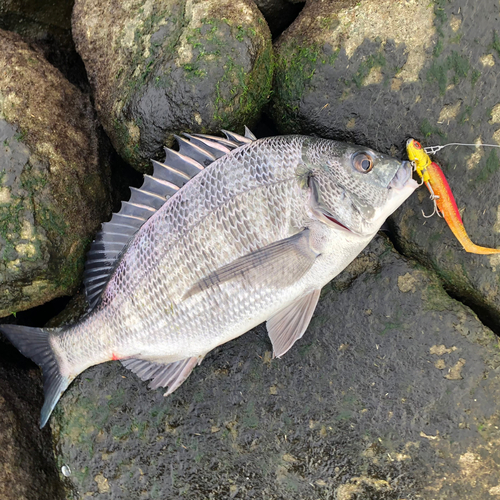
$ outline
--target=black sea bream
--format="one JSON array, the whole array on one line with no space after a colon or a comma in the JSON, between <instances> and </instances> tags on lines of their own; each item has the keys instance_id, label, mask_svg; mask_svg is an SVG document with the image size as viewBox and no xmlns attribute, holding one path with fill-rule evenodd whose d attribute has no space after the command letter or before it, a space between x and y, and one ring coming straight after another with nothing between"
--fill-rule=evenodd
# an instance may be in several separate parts
<instances>
[{"instance_id":1,"label":"black sea bream","mask_svg":"<svg viewBox=\"0 0 500 500\"><path fill-rule=\"evenodd\" d=\"M303 335L313 314L322 287L343 270L371 240L387 217L405 201L417 187L409 164L359 146L306 136L280 136L256 140L247 130L246 137L226 132L226 139L210 136L187 136L189 140L179 138L180 152L168 150L164 165L154 161L154 176L146 176L144 183L101 230L91 248L84 278L91 311L76 324L59 329L42 329L4 325L0 327L14 345L43 368L45 399L40 424L44 426L62 393L75 377L90 366L117 359L144 380L152 379L150 388L168 387L166 394L173 392L212 348L238 337L265 320L276 358L281 356Z\"/></svg>"}]
</instances>

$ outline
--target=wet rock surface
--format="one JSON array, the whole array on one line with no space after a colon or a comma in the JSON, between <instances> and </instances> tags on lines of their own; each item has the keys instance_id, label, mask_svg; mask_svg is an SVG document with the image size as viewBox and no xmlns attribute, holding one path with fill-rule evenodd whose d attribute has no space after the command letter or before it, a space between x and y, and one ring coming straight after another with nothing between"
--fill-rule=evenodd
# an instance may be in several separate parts
<instances>
[{"instance_id":1,"label":"wet rock surface","mask_svg":"<svg viewBox=\"0 0 500 500\"><path fill-rule=\"evenodd\" d=\"M80 274L83 269L84 253L99 224L109 211L107 167L99 164L99 145L94 114L89 101L37 52L33 50L14 33L0 32L0 64L6 69L0 76L0 317L44 303L58 296L74 293L79 284Z\"/></svg>"},{"instance_id":2,"label":"wet rock surface","mask_svg":"<svg viewBox=\"0 0 500 500\"><path fill-rule=\"evenodd\" d=\"M360 2L308 2L300 16L275 44L277 57L272 108L273 119L282 132L316 133L320 136L346 140L405 157L404 145L407 138L416 137L424 146L454 142L500 144L500 103L496 83L500 75L500 5L483 0L472 4L466 1L399 2L365 0ZM500 319L499 258L474 256L465 253L442 219L435 218L427 220L420 215L422 207L428 215L432 210L427 190L423 187L394 218L399 249L437 271L450 291L484 314L491 326ZM446 148L435 157L448 179L471 239L483 246L500 247L500 164L498 150L465 148Z\"/></svg>"},{"instance_id":3,"label":"wet rock surface","mask_svg":"<svg viewBox=\"0 0 500 500\"><path fill-rule=\"evenodd\" d=\"M269 96L272 76L272 50L270 34L266 22L254 3L246 0L208 1L183 1L163 0L159 2L132 1L126 4L116 1L76 0L73 15L73 33L77 49L84 61L95 98L96 108L102 124L116 149L124 159L141 171L149 170L151 157L160 157L163 146L173 144L173 134L184 132L214 132L223 128L233 129L254 123Z\"/></svg>"},{"instance_id":4,"label":"wet rock surface","mask_svg":"<svg viewBox=\"0 0 500 500\"><path fill-rule=\"evenodd\" d=\"M71 16L74 0L53 0L49 2L45 0L3 0L0 4L0 29L17 33L22 36L23 40L41 52L45 59L60 70L69 81L85 91L89 90L83 63L76 53L71 33Z\"/></svg>"},{"instance_id":5,"label":"wet rock surface","mask_svg":"<svg viewBox=\"0 0 500 500\"><path fill-rule=\"evenodd\" d=\"M271 359L270 344L262 326L210 353L179 390L165 399L160 391L149 391L145 384L116 362L94 367L82 374L64 395L52 421L59 467L65 464L73 471L70 479L76 499L94 495L100 498L263 498L485 498L499 486L498 423L500 392L498 339L470 310L449 297L432 274L398 255L382 236L377 238L352 266L325 290L308 332L283 359Z\"/></svg>"},{"instance_id":6,"label":"wet rock surface","mask_svg":"<svg viewBox=\"0 0 500 500\"><path fill-rule=\"evenodd\" d=\"M44 398L38 371L35 365L24 358L12 347L0 340L0 497L4 500L34 500L47 499L62 500L65 496L55 470L55 463L52 451L51 435L49 429L42 431L38 428L38 417L32 410L33 405L39 406Z\"/></svg>"}]
</instances>

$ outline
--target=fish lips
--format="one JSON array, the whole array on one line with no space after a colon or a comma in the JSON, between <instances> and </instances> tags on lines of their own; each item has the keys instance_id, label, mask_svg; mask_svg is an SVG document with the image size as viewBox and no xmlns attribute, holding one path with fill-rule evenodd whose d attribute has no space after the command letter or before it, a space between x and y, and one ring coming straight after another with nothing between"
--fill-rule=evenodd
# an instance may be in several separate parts
<instances>
[{"instance_id":1,"label":"fish lips","mask_svg":"<svg viewBox=\"0 0 500 500\"><path fill-rule=\"evenodd\" d=\"M396 172L389 184L389 187L392 189L401 190L408 187L416 187L419 185L412 179L413 170L411 162L407 161L403 161L400 167Z\"/></svg>"}]
</instances>

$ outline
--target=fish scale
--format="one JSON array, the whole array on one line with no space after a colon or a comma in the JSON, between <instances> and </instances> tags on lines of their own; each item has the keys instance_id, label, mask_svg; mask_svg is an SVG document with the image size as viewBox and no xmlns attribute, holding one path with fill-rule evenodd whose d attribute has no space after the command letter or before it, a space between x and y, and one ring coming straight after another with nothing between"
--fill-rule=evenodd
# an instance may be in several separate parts
<instances>
[{"instance_id":1,"label":"fish scale","mask_svg":"<svg viewBox=\"0 0 500 500\"><path fill-rule=\"evenodd\" d=\"M69 364L75 364L82 359L95 359L105 348L103 344L89 345L86 332L104 328L114 324L118 330L122 324L130 324L130 314L136 315L137 307L131 307L128 297L142 297L144 305L150 303L151 291L158 288L158 282L163 283L168 293L161 298L165 307L148 308L148 318L139 323L129 334L141 343L155 343L149 332L153 323L163 342L168 342L173 350L172 342L176 342L180 330L183 336L180 347L185 348L192 332L214 321L207 318L207 311L193 310L189 304L176 307L177 314L168 317L167 323L163 310L176 303L188 285L200 279L207 273L238 257L286 236L287 225L281 216L282 210L274 203L266 203L276 192L275 182L288 182L288 188L282 194L281 205L285 199L292 199L296 184L293 169L281 169L277 174L260 178L265 181L271 181L268 187L258 180L259 160L265 158L267 148L262 148L260 155L245 155L243 151L251 145L243 148L236 158L222 157L218 172L212 173L207 169L191 181L184 189L184 196L171 199L147 224L131 246L127 258L122 261L122 266L127 265L128 284L120 280L121 275L118 269L116 280L110 283L103 298L108 299L102 307L98 305L94 313L88 320L93 326L82 323L80 336L69 333L60 339L63 351L72 353ZM252 214L256 231L240 233L240 252L231 243L233 239L230 233L219 220L220 215L226 208L233 209L238 195L238 211ZM240 184L232 187L232 196L225 188L224 180L227 169L233 172L240 171ZM196 247L196 242L209 241L214 253L202 255ZM152 286L145 270L149 265L157 268ZM212 339L206 346L201 344L201 350L190 354L202 354L212 347ZM298 163L300 157L288 155L289 165ZM169 338L170 322L174 325L174 339ZM107 331L106 337L116 337L119 331ZM118 296L122 299L117 301L107 297L109 292L112 297ZM218 332L206 332L211 340ZM203 262L203 267L196 268L191 264ZM203 185L211 185L210 191L203 190ZM241 158L239 170L234 162ZM204 225L196 224L199 219L204 219ZM118 342L115 347L119 351L122 346ZM222 299L229 301L231 297L227 296ZM216 304L208 297L208 303ZM227 314L233 316L233 312L228 310ZM270 299L266 295L261 301ZM200 334L198 341L204 341ZM261 193L267 189L271 193ZM79 346L74 345L77 338ZM199 203L200 198L205 202Z\"/></svg>"},{"instance_id":2,"label":"fish scale","mask_svg":"<svg viewBox=\"0 0 500 500\"><path fill-rule=\"evenodd\" d=\"M285 136L256 140L249 134L245 137L227 133L220 143L208 136L195 136L180 140L180 153L167 150L166 164L155 162L155 178L146 178L143 188L134 190L133 198L113 220L126 221L120 214L136 215L143 225L135 232L131 225L121 235L119 225L104 225L90 252L99 263L87 265L86 283L92 291L92 309L79 323L63 329L51 330L8 327L3 330L21 351L43 366L51 366L44 379L46 395L41 422L43 426L60 395L77 375L90 366L113 359L121 359L124 365L144 380L152 379L151 387L168 387L167 395L176 389L211 349L244 333L266 320L275 355L281 356L302 336L312 316L321 287L347 266L372 238L384 221L416 188L409 166L365 148L307 136ZM186 156L189 152L207 162L214 151L220 157L205 168ZM36 352L28 347L28 341L37 335L40 339ZM370 168L366 171L355 162L359 155ZM156 206L162 189L167 200L161 207ZM111 260L118 247L122 249L117 261ZM146 186L155 187L154 196L147 192ZM50 347L42 352L44 338ZM184 185L184 176L191 179Z\"/></svg>"}]
</instances>

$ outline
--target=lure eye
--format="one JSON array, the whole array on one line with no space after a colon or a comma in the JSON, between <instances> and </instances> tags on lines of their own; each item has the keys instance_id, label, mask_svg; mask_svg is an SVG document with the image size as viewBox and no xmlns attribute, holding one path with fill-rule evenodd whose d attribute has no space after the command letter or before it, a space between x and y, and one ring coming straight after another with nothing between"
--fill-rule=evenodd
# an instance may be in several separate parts
<instances>
[{"instance_id":1,"label":"lure eye","mask_svg":"<svg viewBox=\"0 0 500 500\"><path fill-rule=\"evenodd\" d=\"M362 173L366 173L370 172L373 168L374 164L372 157L365 153L359 153L354 156L352 162L354 167L357 171Z\"/></svg>"},{"instance_id":2,"label":"lure eye","mask_svg":"<svg viewBox=\"0 0 500 500\"><path fill-rule=\"evenodd\" d=\"M420 149L422 148L420 143L414 140L413 143L413 144L416 149Z\"/></svg>"}]
</instances>

